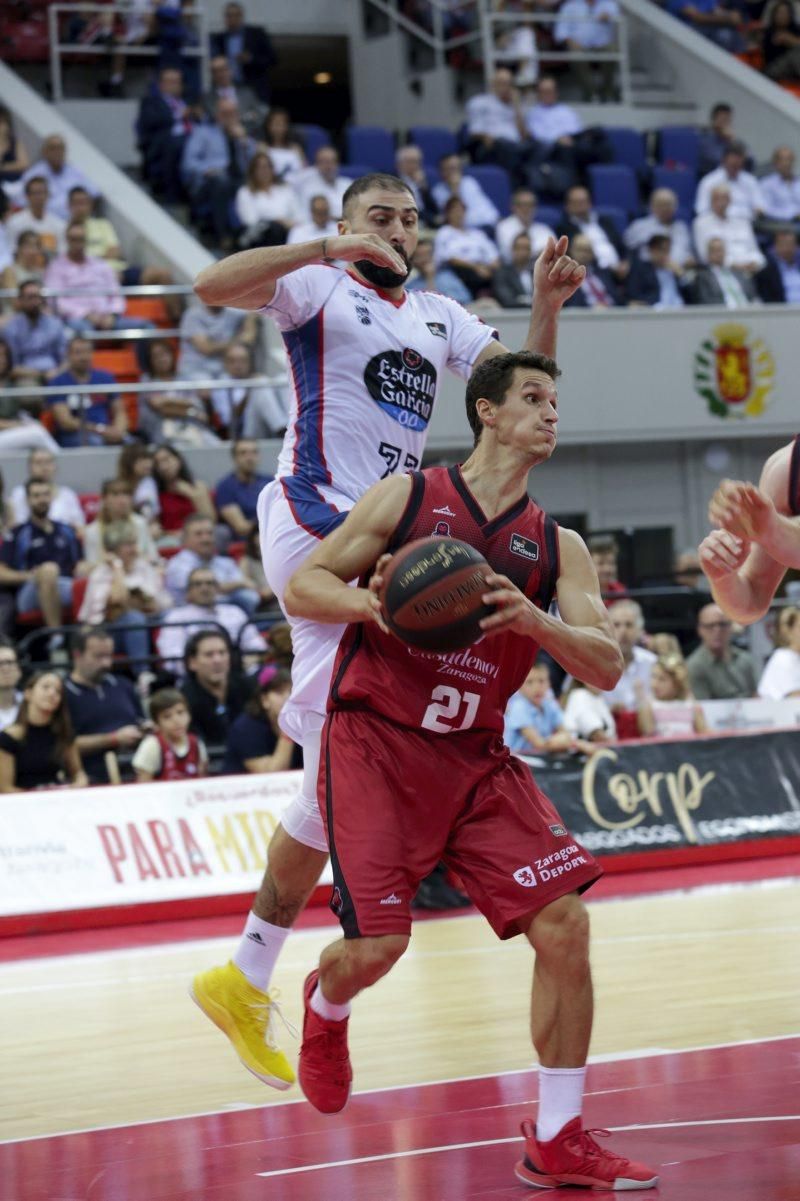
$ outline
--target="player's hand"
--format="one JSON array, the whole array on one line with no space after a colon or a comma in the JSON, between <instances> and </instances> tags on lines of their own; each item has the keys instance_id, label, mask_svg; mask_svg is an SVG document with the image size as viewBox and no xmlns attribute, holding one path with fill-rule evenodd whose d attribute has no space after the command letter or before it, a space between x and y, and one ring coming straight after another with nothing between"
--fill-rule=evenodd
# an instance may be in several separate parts
<instances>
[{"instance_id":1,"label":"player's hand","mask_svg":"<svg viewBox=\"0 0 800 1201\"><path fill-rule=\"evenodd\" d=\"M534 297L546 298L557 308L561 307L585 280L586 270L567 254L568 238L564 236L557 241L549 237L546 246L535 261L533 276L533 285Z\"/></svg>"},{"instance_id":2,"label":"player's hand","mask_svg":"<svg viewBox=\"0 0 800 1201\"><path fill-rule=\"evenodd\" d=\"M368 587L365 591L366 597L365 603L366 607L364 620L370 620L375 622L383 632L390 633L384 616L381 598L384 582L383 572L393 556L389 554L382 554L378 560L369 581Z\"/></svg>"},{"instance_id":3,"label":"player's hand","mask_svg":"<svg viewBox=\"0 0 800 1201\"><path fill-rule=\"evenodd\" d=\"M349 234L327 238L326 249L327 257L350 262L366 259L380 266L385 267L404 276L408 273L408 266L402 257L385 241L376 234L355 235Z\"/></svg>"},{"instance_id":4,"label":"player's hand","mask_svg":"<svg viewBox=\"0 0 800 1201\"><path fill-rule=\"evenodd\" d=\"M523 634L530 633L535 626L535 607L507 576L495 574L491 574L486 577L487 590L482 597L484 604L493 606L496 611L481 620L480 625L486 635L511 631Z\"/></svg>"},{"instance_id":5,"label":"player's hand","mask_svg":"<svg viewBox=\"0 0 800 1201\"><path fill-rule=\"evenodd\" d=\"M709 519L711 523L745 540L762 541L768 537L777 519L777 512L772 500L751 483L728 480L723 480L715 492L709 505Z\"/></svg>"},{"instance_id":6,"label":"player's hand","mask_svg":"<svg viewBox=\"0 0 800 1201\"><path fill-rule=\"evenodd\" d=\"M725 529L716 529L706 536L699 548L700 563L706 577L713 583L723 579L737 571L749 555L750 543Z\"/></svg>"}]
</instances>

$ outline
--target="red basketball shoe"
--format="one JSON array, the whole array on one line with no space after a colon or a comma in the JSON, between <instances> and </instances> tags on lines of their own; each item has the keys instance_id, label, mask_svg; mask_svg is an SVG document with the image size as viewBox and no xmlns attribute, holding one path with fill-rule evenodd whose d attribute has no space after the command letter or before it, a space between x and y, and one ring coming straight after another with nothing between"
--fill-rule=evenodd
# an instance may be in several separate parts
<instances>
[{"instance_id":1,"label":"red basketball shoe","mask_svg":"<svg viewBox=\"0 0 800 1201\"><path fill-rule=\"evenodd\" d=\"M347 1042L348 1018L338 1021L322 1019L310 1006L310 1001L318 983L319 971L314 969L305 980L303 994L305 1012L298 1073L299 1082L305 1097L321 1113L336 1113L342 1110L349 1099L352 1075Z\"/></svg>"},{"instance_id":2,"label":"red basketball shoe","mask_svg":"<svg viewBox=\"0 0 800 1201\"><path fill-rule=\"evenodd\" d=\"M532 1188L556 1188L564 1186L580 1186L605 1191L623 1191L653 1188L658 1182L658 1175L644 1165L613 1154L600 1146L591 1135L609 1135L605 1130L584 1131L581 1127L580 1118L575 1118L564 1126L552 1140L545 1142L537 1141L534 1121L524 1120L521 1127L525 1142L526 1157L515 1166L515 1174L520 1181Z\"/></svg>"}]
</instances>

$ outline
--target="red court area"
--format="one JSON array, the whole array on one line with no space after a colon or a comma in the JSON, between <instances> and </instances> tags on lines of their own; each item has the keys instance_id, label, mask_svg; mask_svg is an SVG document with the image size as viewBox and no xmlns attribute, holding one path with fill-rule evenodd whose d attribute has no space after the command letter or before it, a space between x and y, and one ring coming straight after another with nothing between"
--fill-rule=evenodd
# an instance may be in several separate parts
<instances>
[{"instance_id":1,"label":"red court area","mask_svg":"<svg viewBox=\"0 0 800 1201\"><path fill-rule=\"evenodd\" d=\"M342 1115L325 1118L302 1101L170 1121L36 1139L0 1145L0 1199L12 1201L254 1201L466 1201L550 1195L540 1190L529 1190L514 1180L513 1167L522 1145L517 1133L522 1117L535 1115L537 1083L534 1071L356 1094ZM658 1189L636 1194L666 1201L797 1201L800 1196L800 1036L763 1042L661 1054L653 1053L590 1066L585 1110L586 1126L613 1129L611 1146L656 1167L662 1176ZM553 1196L578 1198L597 1194L566 1187Z\"/></svg>"}]
</instances>

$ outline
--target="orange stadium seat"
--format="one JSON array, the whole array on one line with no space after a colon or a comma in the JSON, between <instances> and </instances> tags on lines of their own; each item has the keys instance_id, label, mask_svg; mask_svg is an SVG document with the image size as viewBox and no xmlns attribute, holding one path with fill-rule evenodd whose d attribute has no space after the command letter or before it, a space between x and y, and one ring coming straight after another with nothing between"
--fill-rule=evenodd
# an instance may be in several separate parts
<instances>
[{"instance_id":1,"label":"orange stadium seat","mask_svg":"<svg viewBox=\"0 0 800 1201\"><path fill-rule=\"evenodd\" d=\"M167 312L163 299L157 296L145 296L139 297L131 296L126 299L126 312L128 316L150 321L158 327L163 329L172 328L173 323Z\"/></svg>"},{"instance_id":2,"label":"orange stadium seat","mask_svg":"<svg viewBox=\"0 0 800 1201\"><path fill-rule=\"evenodd\" d=\"M140 368L132 343L118 349L95 349L92 359L93 365L98 369L110 372L121 382L138 382L140 375Z\"/></svg>"}]
</instances>

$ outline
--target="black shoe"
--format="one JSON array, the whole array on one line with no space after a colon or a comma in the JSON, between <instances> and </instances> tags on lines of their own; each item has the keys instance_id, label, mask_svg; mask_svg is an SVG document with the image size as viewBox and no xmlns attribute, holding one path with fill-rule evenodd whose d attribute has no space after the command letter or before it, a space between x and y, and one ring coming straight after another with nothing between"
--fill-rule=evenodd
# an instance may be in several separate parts
<instances>
[{"instance_id":1,"label":"black shoe","mask_svg":"<svg viewBox=\"0 0 800 1201\"><path fill-rule=\"evenodd\" d=\"M469 907L473 902L463 893L449 885L446 880L443 869L437 867L430 875L421 881L417 893L412 901L412 908L431 910L439 910Z\"/></svg>"}]
</instances>

